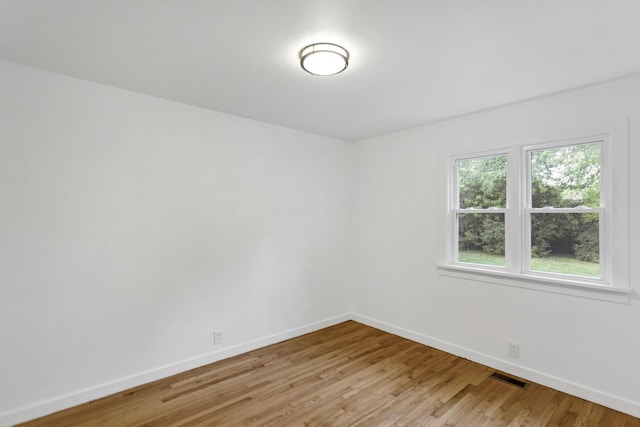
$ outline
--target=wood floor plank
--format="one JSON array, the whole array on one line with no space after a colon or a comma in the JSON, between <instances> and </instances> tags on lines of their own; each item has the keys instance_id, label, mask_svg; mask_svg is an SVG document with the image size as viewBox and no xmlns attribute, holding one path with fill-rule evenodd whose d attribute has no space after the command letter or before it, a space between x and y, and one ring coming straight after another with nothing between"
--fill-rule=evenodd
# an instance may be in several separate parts
<instances>
[{"instance_id":1,"label":"wood floor plank","mask_svg":"<svg viewBox=\"0 0 640 427\"><path fill-rule=\"evenodd\" d=\"M640 427L639 419L534 383L523 389L489 377L494 371L487 367L355 322L349 321L322 330L147 384L23 424L22 427L65 426L96 426L101 427L148 426L177 427L200 426L333 426L365 427L374 426L462 426L466 427L529 426L585 426Z\"/></svg>"}]
</instances>

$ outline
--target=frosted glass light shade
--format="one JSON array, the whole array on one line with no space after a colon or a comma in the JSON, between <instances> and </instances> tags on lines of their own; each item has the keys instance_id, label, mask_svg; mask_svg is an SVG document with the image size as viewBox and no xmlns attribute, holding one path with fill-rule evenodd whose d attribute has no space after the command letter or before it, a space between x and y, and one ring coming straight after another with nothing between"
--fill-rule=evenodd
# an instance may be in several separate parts
<instances>
[{"instance_id":1,"label":"frosted glass light shade","mask_svg":"<svg viewBox=\"0 0 640 427\"><path fill-rule=\"evenodd\" d=\"M300 63L302 68L309 73L314 75L325 76L334 75L343 71L348 67L349 55L348 51L340 46L330 43L318 43L304 47L300 53Z\"/></svg>"}]
</instances>

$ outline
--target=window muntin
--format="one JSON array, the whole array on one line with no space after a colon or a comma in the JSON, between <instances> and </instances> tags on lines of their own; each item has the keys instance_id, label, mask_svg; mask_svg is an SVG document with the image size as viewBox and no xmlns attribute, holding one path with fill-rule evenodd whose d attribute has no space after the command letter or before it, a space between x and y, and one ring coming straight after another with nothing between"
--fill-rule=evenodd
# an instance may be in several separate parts
<instances>
[{"instance_id":1,"label":"window muntin","mask_svg":"<svg viewBox=\"0 0 640 427\"><path fill-rule=\"evenodd\" d=\"M453 244L453 263L484 269L498 269L509 273L577 281L596 284L606 284L604 217L605 213L602 180L604 138L592 138L526 147L496 154L491 153L455 158L453 164L453 179L452 218L454 246Z\"/></svg>"}]
</instances>

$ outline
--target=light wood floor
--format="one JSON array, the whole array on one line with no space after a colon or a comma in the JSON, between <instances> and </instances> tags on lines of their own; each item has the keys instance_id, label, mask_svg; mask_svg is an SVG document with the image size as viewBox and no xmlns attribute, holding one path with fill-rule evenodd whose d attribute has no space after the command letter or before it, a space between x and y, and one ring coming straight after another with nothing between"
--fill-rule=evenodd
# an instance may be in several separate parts
<instances>
[{"instance_id":1,"label":"light wood floor","mask_svg":"<svg viewBox=\"0 0 640 427\"><path fill-rule=\"evenodd\" d=\"M28 426L57 426L80 425L111 426L356 426L448 426L640 426L640 420L593 403L532 383L525 389L489 377L494 371L489 368L354 322L350 321L332 327L145 385L24 424Z\"/></svg>"}]
</instances>

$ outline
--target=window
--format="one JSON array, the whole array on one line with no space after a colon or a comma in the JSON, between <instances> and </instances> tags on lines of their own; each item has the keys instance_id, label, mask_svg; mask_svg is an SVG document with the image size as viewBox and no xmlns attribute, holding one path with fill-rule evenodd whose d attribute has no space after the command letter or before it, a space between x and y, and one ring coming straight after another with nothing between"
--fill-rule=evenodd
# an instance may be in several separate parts
<instances>
[{"instance_id":1,"label":"window","mask_svg":"<svg viewBox=\"0 0 640 427\"><path fill-rule=\"evenodd\" d=\"M607 137L601 136L510 149L453 158L451 179L452 185L450 213L451 231L451 251L449 265L486 274L491 272L564 284L568 283L590 286L608 286L610 282L607 247L609 240L606 227L607 203L609 191L605 184L607 175L606 156Z\"/></svg>"},{"instance_id":2,"label":"window","mask_svg":"<svg viewBox=\"0 0 640 427\"><path fill-rule=\"evenodd\" d=\"M601 195L601 162L602 142L589 143L528 150L526 154L528 176L527 185L526 228L528 269L533 271L602 279L600 236L604 233L602 218L604 211Z\"/></svg>"},{"instance_id":3,"label":"window","mask_svg":"<svg viewBox=\"0 0 640 427\"><path fill-rule=\"evenodd\" d=\"M460 159L455 161L455 168L457 180L456 192L457 206L455 210L455 222L457 226L457 242L456 261L495 266L505 266L505 216L507 205L507 154L502 154L488 156Z\"/></svg>"}]
</instances>

